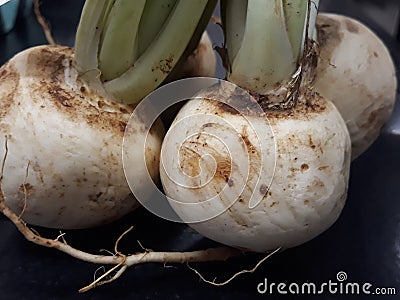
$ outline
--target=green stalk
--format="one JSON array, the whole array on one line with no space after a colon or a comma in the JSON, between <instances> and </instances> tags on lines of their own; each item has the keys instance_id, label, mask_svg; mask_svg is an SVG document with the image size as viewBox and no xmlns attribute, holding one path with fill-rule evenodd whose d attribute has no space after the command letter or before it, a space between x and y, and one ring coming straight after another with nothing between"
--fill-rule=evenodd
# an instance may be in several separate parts
<instances>
[{"instance_id":1,"label":"green stalk","mask_svg":"<svg viewBox=\"0 0 400 300\"><path fill-rule=\"evenodd\" d=\"M244 34L246 26L246 21L247 15L246 13L248 5L248 0L221 0L221 6L222 22L225 27L225 45L228 50L229 61L232 62L237 55L239 51L241 45L243 41Z\"/></svg>"},{"instance_id":2,"label":"green stalk","mask_svg":"<svg viewBox=\"0 0 400 300\"><path fill-rule=\"evenodd\" d=\"M137 103L159 86L168 75L177 63L184 52L192 37L205 10L209 5L208 0L179 0L176 5L159 34L150 46L128 71L119 77L104 84L106 91L122 102L127 103ZM209 0L211 1L216 3L216 0Z\"/></svg>"},{"instance_id":3,"label":"green stalk","mask_svg":"<svg viewBox=\"0 0 400 300\"><path fill-rule=\"evenodd\" d=\"M105 11L102 23L105 24L106 24L107 20L114 5L116 1L117 0L110 0L112 1L108 1L108 3L106 7L105 6ZM100 44L104 43L103 42L103 39L101 36Z\"/></svg>"},{"instance_id":4,"label":"green stalk","mask_svg":"<svg viewBox=\"0 0 400 300\"><path fill-rule=\"evenodd\" d=\"M86 72L98 69L98 49L103 28L109 12L109 7L113 5L114 0L86 0L81 16L80 22L76 34L75 46L74 65L81 74L87 73Z\"/></svg>"},{"instance_id":5,"label":"green stalk","mask_svg":"<svg viewBox=\"0 0 400 300\"><path fill-rule=\"evenodd\" d=\"M177 1L178 0L147 0L140 22L138 36L139 45L138 46L138 56L142 55L160 32L168 17L173 10Z\"/></svg>"},{"instance_id":6,"label":"green stalk","mask_svg":"<svg viewBox=\"0 0 400 300\"><path fill-rule=\"evenodd\" d=\"M154 90L171 74L175 67L185 59L197 45L218 0L86 0L77 32L75 47L75 53L74 64L82 79L86 81L93 90L105 96L111 96L117 101L123 103L137 103Z\"/></svg>"},{"instance_id":7,"label":"green stalk","mask_svg":"<svg viewBox=\"0 0 400 300\"><path fill-rule=\"evenodd\" d=\"M194 32L191 39L186 48L184 52L177 63L164 81L163 83L167 83L175 80L181 75L180 73L183 67L186 62L187 57L191 55L197 48L205 30L209 22L211 15L214 10L216 5L216 1L209 1Z\"/></svg>"},{"instance_id":8,"label":"green stalk","mask_svg":"<svg viewBox=\"0 0 400 300\"><path fill-rule=\"evenodd\" d=\"M137 32L138 34L140 20L147 0L116 0L109 14L103 33L99 56L99 67L102 73L102 77L106 80L111 80L121 75L132 66L137 58Z\"/></svg>"},{"instance_id":9,"label":"green stalk","mask_svg":"<svg viewBox=\"0 0 400 300\"><path fill-rule=\"evenodd\" d=\"M297 71L302 54L305 34L305 28L309 1L305 0L248 0L246 9L239 11L232 8L235 4L235 0L231 2L227 0L228 4L222 7L226 16L225 32L231 67L228 79L246 89L259 94L265 95L277 90L281 87L285 87L292 79L293 74ZM242 23L245 19L245 25L243 34L237 27L236 20ZM316 14L311 14L309 27L314 27Z\"/></svg>"},{"instance_id":10,"label":"green stalk","mask_svg":"<svg viewBox=\"0 0 400 300\"><path fill-rule=\"evenodd\" d=\"M300 57L303 46L303 38L305 23L307 16L307 0L283 0L286 26L288 33L289 38L293 51L293 55L294 59L298 59Z\"/></svg>"}]
</instances>

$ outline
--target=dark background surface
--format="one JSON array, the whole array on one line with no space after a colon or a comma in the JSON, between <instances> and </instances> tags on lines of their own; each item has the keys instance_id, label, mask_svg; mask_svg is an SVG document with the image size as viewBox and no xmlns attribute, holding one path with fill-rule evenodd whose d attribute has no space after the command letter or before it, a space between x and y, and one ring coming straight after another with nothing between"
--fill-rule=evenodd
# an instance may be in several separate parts
<instances>
[{"instance_id":1,"label":"dark background surface","mask_svg":"<svg viewBox=\"0 0 400 300\"><path fill-rule=\"evenodd\" d=\"M98 266L79 261L57 251L34 245L24 240L8 220L0 215L0 299L124 299L199 299L203 298L218 299L240 299L253 298L276 299L278 294L257 296L257 284L267 278L271 282L311 282L320 283L335 279L339 271L347 272L349 282L369 282L377 287L396 287L398 296L378 296L360 297L356 299L400 299L400 108L398 96L397 107L391 120L385 127L380 137L370 149L352 164L348 201L341 217L333 227L317 238L303 245L276 255L263 264L255 273L242 276L225 287L214 287L199 281L198 277L184 265L176 265L167 268L158 264L140 265L130 269L117 281L84 294L78 294L78 289L90 283ZM113 250L115 239L130 226L134 225L134 231L127 235L121 243L121 251L125 253L140 251L137 239L147 248L162 251L167 250L182 251L202 249L216 244L203 238L185 226L164 221L141 209L116 223L94 230L66 231L66 238L70 245L98 254L100 249ZM385 21L393 27L392 31L383 26L382 19L375 19L363 9L369 7L376 10L378 15L383 16L386 6L398 1L333 1L324 0L321 6L323 10L340 12L358 18L375 30L386 43L400 70L400 41L396 43L396 20L389 18ZM75 31L83 1L42 0L42 11L52 26L53 35L59 44L73 45ZM15 29L7 35L0 37L0 64L27 47L46 43L44 36L33 15L24 20L19 20ZM224 262L192 264L209 279L216 277L223 281L239 270L252 267L264 256L253 254ZM356 297L325 294L311 299L353 299ZM209 26L214 41L221 41L221 34L217 26ZM56 238L59 233L53 230L39 229L42 236ZM309 299L305 296L291 296L298 299ZM221 67L218 72L219 77L223 74Z\"/></svg>"}]
</instances>

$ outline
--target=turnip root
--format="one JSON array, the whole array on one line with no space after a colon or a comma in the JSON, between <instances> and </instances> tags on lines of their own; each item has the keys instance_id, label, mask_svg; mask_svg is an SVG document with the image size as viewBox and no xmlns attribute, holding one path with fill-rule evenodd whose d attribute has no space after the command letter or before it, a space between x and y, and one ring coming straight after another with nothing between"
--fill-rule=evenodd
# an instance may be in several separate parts
<instances>
[{"instance_id":1,"label":"turnip root","mask_svg":"<svg viewBox=\"0 0 400 300\"><path fill-rule=\"evenodd\" d=\"M203 235L226 245L251 251L264 252L279 248L294 247L315 237L330 227L340 215L347 196L351 148L349 134L343 119L333 104L312 91L307 74L313 74L315 52L307 36L312 36L318 1L257 1L241 2L223 1L224 25L229 65L227 76L228 80L249 91L254 98L235 85L224 82L200 93L183 107L168 131L162 145L160 165L160 177L167 196L172 207L181 219Z\"/></svg>"},{"instance_id":2,"label":"turnip root","mask_svg":"<svg viewBox=\"0 0 400 300\"><path fill-rule=\"evenodd\" d=\"M203 100L190 100L178 114L163 142L160 169L160 174L165 192L172 200L171 205L181 218L202 235L227 245L253 251L263 252L280 247L287 248L306 242L327 229L336 221L345 203L350 161L350 141L345 124L339 113L332 103L316 95L312 98L301 98L296 108L290 111L266 111L265 115L251 114L242 116L218 102L214 103L206 99L216 99L229 103L242 96L235 89L224 86L222 91L215 90L203 92L196 96ZM251 197L259 197L263 200L254 208L249 207ZM249 158L249 169L243 168ZM243 154L242 146L247 151L248 157ZM189 122L184 122L185 118L191 120L189 129ZM273 175L271 186L269 179ZM261 145L265 143L263 152ZM197 204L192 206L185 203Z\"/></svg>"},{"instance_id":3,"label":"turnip root","mask_svg":"<svg viewBox=\"0 0 400 300\"><path fill-rule=\"evenodd\" d=\"M383 125L389 118L393 109L396 96L397 84L394 65L389 52L384 44L374 33L361 23L349 17L332 14L320 14L317 19L317 36L320 52L315 85L316 90L335 104L345 120L350 133L352 144L352 159L358 158L377 138Z\"/></svg>"},{"instance_id":4,"label":"turnip root","mask_svg":"<svg viewBox=\"0 0 400 300\"><path fill-rule=\"evenodd\" d=\"M121 154L122 142L125 128L132 110L131 106L116 103L93 93L89 87L77 77L77 72L71 65L73 50L67 47L41 46L21 52L0 69L0 97L1 101L0 142L3 146L7 137L9 150L7 163L4 170L3 188L7 204L28 223L48 227L69 229L74 228L85 228L100 225L114 220L133 210L139 204L132 196L124 175ZM163 132L162 124L158 123L147 138L148 143L146 157L147 164L150 172L156 181L158 174L158 160ZM136 124L136 134L146 134L145 130L141 124ZM139 170L135 175L138 181L146 170ZM4 157L4 147L1 146L0 155ZM136 145L132 145L130 150L134 153Z\"/></svg>"}]
</instances>

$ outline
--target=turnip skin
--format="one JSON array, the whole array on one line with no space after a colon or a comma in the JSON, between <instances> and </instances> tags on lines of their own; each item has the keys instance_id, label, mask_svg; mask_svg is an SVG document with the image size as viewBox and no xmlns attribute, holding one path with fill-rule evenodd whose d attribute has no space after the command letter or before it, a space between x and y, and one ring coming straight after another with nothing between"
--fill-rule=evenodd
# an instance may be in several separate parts
<instances>
[{"instance_id":1,"label":"turnip skin","mask_svg":"<svg viewBox=\"0 0 400 300\"><path fill-rule=\"evenodd\" d=\"M190 207L171 201L171 205L183 221L207 219L213 212L217 215L221 207L229 208L217 217L189 225L201 234L226 245L257 252L263 252L281 247L286 248L297 246L313 238L330 227L338 218L344 205L347 195L351 150L350 137L343 119L333 104L316 95L316 108L306 108L304 97L293 111L280 112L272 111L266 112L271 128L266 127L266 120L264 116L248 115L249 123L244 122L242 117L225 110L219 105L205 99L213 99L207 91L199 95L204 100L193 100L188 102L178 114L164 140L161 153L160 174L164 190L170 198L185 203L197 203L196 207ZM230 148L232 157L226 156L227 152L222 143L216 143L201 135L210 127L218 128L219 138L227 143L241 145L235 140L229 140L228 128L227 121L245 141L250 159L250 173L245 186L239 184L247 174L244 169L240 179L233 177L229 170L242 163L240 160L247 159L239 155L237 150ZM255 170L261 165L259 138L265 138L270 147L263 158L263 167L271 174L271 162L276 156L276 166L271 186L268 190L269 180L262 176L257 184L258 174ZM213 176L206 176L210 180L204 187L192 188L185 187L199 186L197 175L203 172L209 172L214 169L204 161L199 165L199 158L209 153L219 164ZM191 132L199 132L199 138L195 135L185 141L175 138L186 131L184 126L174 133L174 126L190 115ZM253 193L266 193L261 203L253 209L249 209L249 199ZM210 123L209 116L220 116L224 121L219 122L214 119L215 124ZM211 203L203 202L219 193L219 200ZM248 123L264 129L256 132L249 130ZM275 137L277 153L274 152L273 140L270 134L272 128ZM235 92L232 92L225 101L235 98ZM240 194L239 199L231 199L234 194ZM178 177L180 185L174 182ZM230 208L232 200L237 200ZM174 161L169 163L165 159Z\"/></svg>"},{"instance_id":2,"label":"turnip skin","mask_svg":"<svg viewBox=\"0 0 400 300\"><path fill-rule=\"evenodd\" d=\"M77 78L77 73L71 65L73 49L65 47L41 46L26 50L18 54L0 69L0 97L1 101L0 142L3 146L7 135L8 153L2 186L7 203L18 215L24 207L24 195L26 191L26 208L22 216L23 220L31 224L54 228L71 229L92 227L110 222L121 217L139 205L132 196L124 175L121 156L124 131L133 108L126 105L121 105L95 94L82 82ZM161 124L157 124L148 137L148 150L147 156L149 171L156 178L158 174L158 160L163 129ZM136 134L145 134L145 129L138 123ZM4 145L0 150L1 157L5 155ZM141 175L137 172L138 181ZM133 153L136 145L132 145Z\"/></svg>"},{"instance_id":3,"label":"turnip skin","mask_svg":"<svg viewBox=\"0 0 400 300\"><path fill-rule=\"evenodd\" d=\"M395 72L395 67L389 52L381 40L369 29L358 21L348 17L334 14L319 14L317 18L317 38L320 49L319 61L316 75L315 90L334 103L342 115L348 127L352 143L352 156L353 160L363 153L377 139L382 127L392 113L396 97L397 83Z\"/></svg>"}]
</instances>

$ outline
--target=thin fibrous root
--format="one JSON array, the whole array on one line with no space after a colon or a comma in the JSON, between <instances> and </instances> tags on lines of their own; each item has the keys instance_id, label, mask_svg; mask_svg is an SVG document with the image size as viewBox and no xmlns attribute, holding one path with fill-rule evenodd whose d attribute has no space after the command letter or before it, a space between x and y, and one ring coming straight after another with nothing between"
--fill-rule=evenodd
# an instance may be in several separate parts
<instances>
[{"instance_id":1,"label":"thin fibrous root","mask_svg":"<svg viewBox=\"0 0 400 300\"><path fill-rule=\"evenodd\" d=\"M65 233L62 233L60 230L59 234L55 240L55 241L59 241L61 239L63 243L67 245L67 243L65 239Z\"/></svg>"},{"instance_id":2,"label":"thin fibrous root","mask_svg":"<svg viewBox=\"0 0 400 300\"><path fill-rule=\"evenodd\" d=\"M42 15L40 9L40 5L39 0L34 0L34 12L36 16L38 22L42 28L44 32L46 39L50 45L56 45L56 43L52 36L51 31L48 24Z\"/></svg>"},{"instance_id":3,"label":"thin fibrous root","mask_svg":"<svg viewBox=\"0 0 400 300\"><path fill-rule=\"evenodd\" d=\"M105 272L102 276L101 276L95 280L90 284L79 290L79 293L83 293L88 291L94 288L111 282L119 278L127 268L124 261ZM115 274L114 276L109 279L103 280L105 278L118 269L119 267L119 269Z\"/></svg>"},{"instance_id":4,"label":"thin fibrous root","mask_svg":"<svg viewBox=\"0 0 400 300\"><path fill-rule=\"evenodd\" d=\"M281 249L282 248L277 248L277 249L271 252L256 264L254 268L247 270L243 270L236 273L228 279L226 281L220 282L215 282L216 278L212 281L205 279L205 277L198 271L192 267L188 264L187 263L188 268L195 272L203 282L216 286L223 286L228 284L237 277L243 274L250 273L254 273L259 267L261 265L273 255L280 251Z\"/></svg>"},{"instance_id":5,"label":"thin fibrous root","mask_svg":"<svg viewBox=\"0 0 400 300\"><path fill-rule=\"evenodd\" d=\"M130 255L125 255L118 251L118 245L120 241L133 228L130 228L121 235L117 240L114 248L115 254L111 255L98 255L85 252L75 248L67 244L62 233L55 239L50 239L40 236L36 230L29 228L25 222L10 209L6 203L2 187L5 166L8 153L8 138L6 135L5 140L5 153L2 161L0 177L0 211L12 222L27 241L49 248L54 248L79 260L95 264L106 265L115 265L111 269L95 280L89 285L81 289L80 292L85 292L97 286L112 282L121 276L128 267L143 263L188 263L218 261L224 261L230 258L243 254L243 251L229 247L220 247L188 252L155 252L147 250L143 253L138 253ZM104 279L107 277L114 272L115 273L110 279Z\"/></svg>"},{"instance_id":6,"label":"thin fibrous root","mask_svg":"<svg viewBox=\"0 0 400 300\"><path fill-rule=\"evenodd\" d=\"M140 247L145 253L154 252L152 249L145 248L139 240L137 240L137 242Z\"/></svg>"},{"instance_id":7,"label":"thin fibrous root","mask_svg":"<svg viewBox=\"0 0 400 300\"><path fill-rule=\"evenodd\" d=\"M28 161L24 182L22 186L23 186L23 192L24 196L23 201L23 207L18 217L21 219L25 212L27 207L27 187L26 189L27 180L29 173L30 161Z\"/></svg>"},{"instance_id":8,"label":"thin fibrous root","mask_svg":"<svg viewBox=\"0 0 400 300\"><path fill-rule=\"evenodd\" d=\"M101 267L98 267L94 273L93 280L94 281L96 281L97 277L97 273L101 270L102 270L104 274L106 271L106 270L104 266L99 266Z\"/></svg>"}]
</instances>

